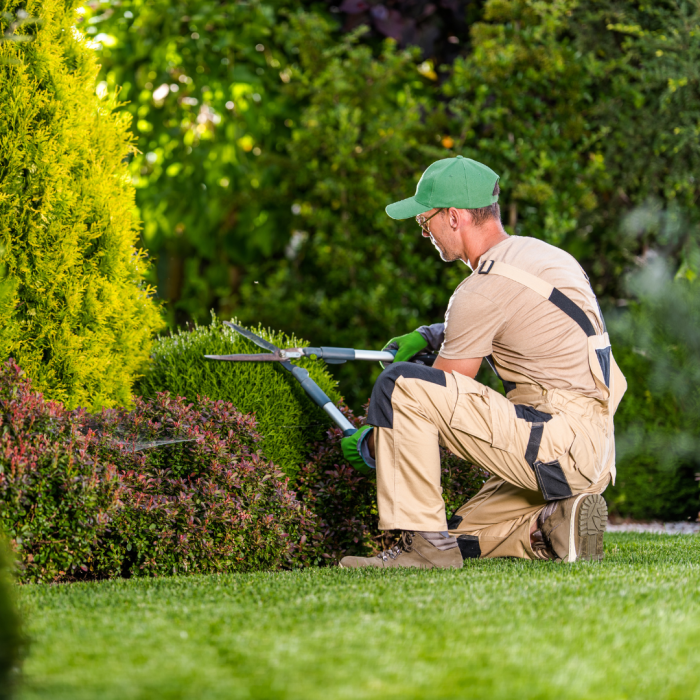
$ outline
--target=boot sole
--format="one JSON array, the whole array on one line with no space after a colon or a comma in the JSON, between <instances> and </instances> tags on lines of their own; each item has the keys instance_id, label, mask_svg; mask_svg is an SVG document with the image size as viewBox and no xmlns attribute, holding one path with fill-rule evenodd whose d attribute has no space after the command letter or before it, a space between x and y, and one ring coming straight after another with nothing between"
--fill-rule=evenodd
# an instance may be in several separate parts
<instances>
[{"instance_id":1,"label":"boot sole","mask_svg":"<svg viewBox=\"0 0 700 700\"><path fill-rule=\"evenodd\" d=\"M603 537L606 529L608 512L606 502L600 494L581 494L574 503L570 525L569 550L568 562L572 563L578 560L589 561L598 561L604 558ZM578 541L578 552L576 547Z\"/></svg>"}]
</instances>

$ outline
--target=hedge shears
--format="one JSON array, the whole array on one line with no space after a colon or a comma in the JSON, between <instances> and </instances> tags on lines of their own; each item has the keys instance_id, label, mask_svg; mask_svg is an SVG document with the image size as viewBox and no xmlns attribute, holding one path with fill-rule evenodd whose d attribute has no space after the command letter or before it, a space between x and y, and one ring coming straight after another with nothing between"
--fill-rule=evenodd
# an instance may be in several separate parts
<instances>
[{"instance_id":1,"label":"hedge shears","mask_svg":"<svg viewBox=\"0 0 700 700\"><path fill-rule=\"evenodd\" d=\"M323 409L343 432L344 438L358 432L331 400L313 380L306 369L292 364L291 360L305 358L323 359L330 364L338 364L354 360L377 361L390 363L394 361L395 351L385 350L381 351L331 347L302 347L282 349L247 329L225 320L225 325L270 353L261 354L204 355L206 359L221 361L233 361L279 362L283 368L291 373L314 403ZM427 364L432 364L433 355L426 355L415 358Z\"/></svg>"}]
</instances>

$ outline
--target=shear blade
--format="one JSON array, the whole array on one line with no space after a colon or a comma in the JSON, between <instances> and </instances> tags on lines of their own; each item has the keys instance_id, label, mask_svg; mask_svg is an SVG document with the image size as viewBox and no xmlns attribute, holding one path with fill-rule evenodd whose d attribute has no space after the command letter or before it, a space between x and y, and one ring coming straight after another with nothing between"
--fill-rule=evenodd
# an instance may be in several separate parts
<instances>
[{"instance_id":1,"label":"shear blade","mask_svg":"<svg viewBox=\"0 0 700 700\"><path fill-rule=\"evenodd\" d=\"M205 359L209 359L223 361L277 361L281 362L288 359L276 353L271 354L243 354L221 355L205 355Z\"/></svg>"},{"instance_id":2,"label":"shear blade","mask_svg":"<svg viewBox=\"0 0 700 700\"><path fill-rule=\"evenodd\" d=\"M279 351L279 348L266 340L248 330L229 321L223 321L224 325L234 330L257 345L274 353L275 352Z\"/></svg>"}]
</instances>

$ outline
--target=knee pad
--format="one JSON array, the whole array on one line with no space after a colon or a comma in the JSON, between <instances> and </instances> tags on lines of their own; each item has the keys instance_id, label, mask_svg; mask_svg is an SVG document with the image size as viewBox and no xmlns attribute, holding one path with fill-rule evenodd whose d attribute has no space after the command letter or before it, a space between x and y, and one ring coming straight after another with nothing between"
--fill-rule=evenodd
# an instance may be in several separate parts
<instances>
[{"instance_id":1,"label":"knee pad","mask_svg":"<svg viewBox=\"0 0 700 700\"><path fill-rule=\"evenodd\" d=\"M376 427L393 428L393 414L392 397L397 378L404 377L417 379L447 387L446 376L444 372L427 366L409 362L399 362L393 364L383 371L376 381L372 391L367 423Z\"/></svg>"}]
</instances>

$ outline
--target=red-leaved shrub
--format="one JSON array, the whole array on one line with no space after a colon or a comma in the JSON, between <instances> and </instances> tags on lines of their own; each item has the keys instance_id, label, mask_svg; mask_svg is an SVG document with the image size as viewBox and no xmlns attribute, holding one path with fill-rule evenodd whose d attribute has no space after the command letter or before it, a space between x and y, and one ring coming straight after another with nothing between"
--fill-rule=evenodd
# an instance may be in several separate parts
<instances>
[{"instance_id":1,"label":"red-leaved shrub","mask_svg":"<svg viewBox=\"0 0 700 700\"><path fill-rule=\"evenodd\" d=\"M162 393L150 400L136 399L132 411L108 410L93 418L91 428L100 433L100 459L117 465L121 482L120 503L105 534L104 545L96 554L94 573L101 575L163 575L187 572L208 573L275 569L303 564L314 556L305 545L316 528L315 518L289 488L289 479L256 448L260 439L253 417L243 415L229 403L201 397L194 403ZM172 439L184 441L154 446L154 442Z\"/></svg>"},{"instance_id":2,"label":"red-leaved shrub","mask_svg":"<svg viewBox=\"0 0 700 700\"><path fill-rule=\"evenodd\" d=\"M243 571L296 566L317 560L312 535L318 528L315 516L297 500L285 476L255 448L260 439L253 418L243 415L228 403L201 398L194 404L162 394L151 400L136 400L133 410L107 410L92 416L81 410L70 412L34 391L18 366L11 360L0 367L0 524L9 535L21 565L20 581L55 581L128 575L161 575L183 572ZM164 439L184 442L153 444Z\"/></svg>"},{"instance_id":3,"label":"red-leaved shrub","mask_svg":"<svg viewBox=\"0 0 700 700\"><path fill-rule=\"evenodd\" d=\"M61 404L44 400L40 393L32 391L30 382L16 364L11 360L0 366L0 525L10 539L17 554L21 580L38 581L54 581L86 571L102 534L115 511L118 502L119 486L115 465L94 458L95 438L79 432L85 416L81 411L68 412Z\"/></svg>"},{"instance_id":4,"label":"red-leaved shrub","mask_svg":"<svg viewBox=\"0 0 700 700\"><path fill-rule=\"evenodd\" d=\"M82 410L70 411L36 393L12 359L0 367L0 525L10 537L20 563L20 581L60 581L103 577L268 570L334 562L346 554L370 554L386 546L392 534L378 531L375 477L358 474L345 462L340 446L341 430L329 429L326 441L313 445L309 461L301 468L295 484L260 452L255 418L240 413L230 403L199 397L194 403L163 393L149 400L136 399L131 410L110 409L91 416ZM443 455L443 488L448 514L479 489L487 475L453 456ZM363 424L345 407L341 408L356 426Z\"/></svg>"}]
</instances>

